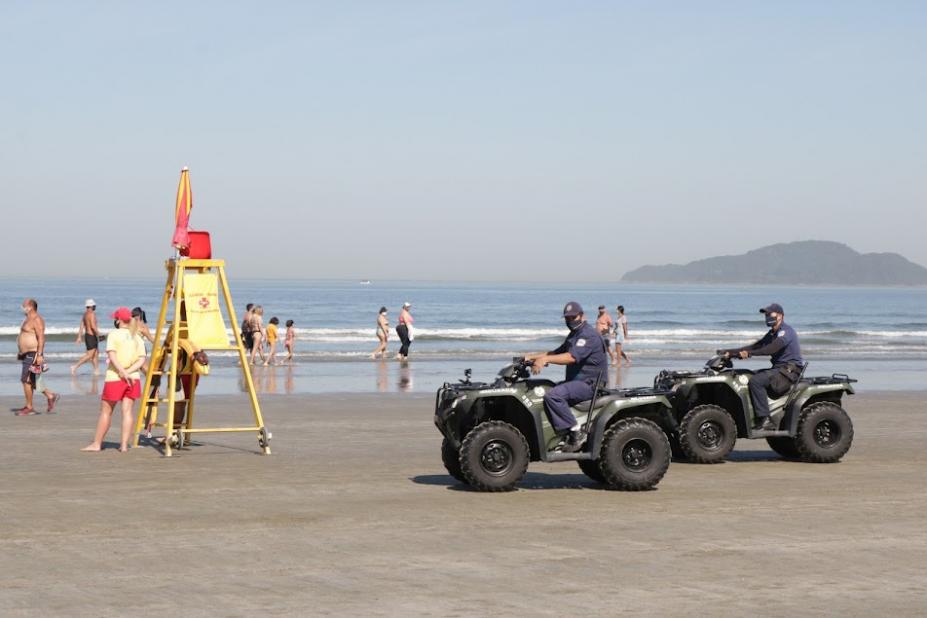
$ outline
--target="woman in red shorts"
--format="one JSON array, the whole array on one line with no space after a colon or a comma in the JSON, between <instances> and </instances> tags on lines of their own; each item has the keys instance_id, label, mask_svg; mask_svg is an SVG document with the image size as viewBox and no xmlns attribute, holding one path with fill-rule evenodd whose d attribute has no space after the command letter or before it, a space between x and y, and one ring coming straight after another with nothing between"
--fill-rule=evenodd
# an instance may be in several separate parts
<instances>
[{"instance_id":1,"label":"woman in red shorts","mask_svg":"<svg viewBox=\"0 0 927 618\"><path fill-rule=\"evenodd\" d=\"M144 342L138 331L138 322L127 307L121 307L112 314L115 328L107 337L106 349L108 363L102 397L101 411L93 443L81 450L86 451L102 451L102 442L111 425L113 411L117 403L121 403L122 415L122 426L120 446L120 452L126 452L134 422L132 411L134 401L141 396L140 370L146 359Z\"/></svg>"}]
</instances>

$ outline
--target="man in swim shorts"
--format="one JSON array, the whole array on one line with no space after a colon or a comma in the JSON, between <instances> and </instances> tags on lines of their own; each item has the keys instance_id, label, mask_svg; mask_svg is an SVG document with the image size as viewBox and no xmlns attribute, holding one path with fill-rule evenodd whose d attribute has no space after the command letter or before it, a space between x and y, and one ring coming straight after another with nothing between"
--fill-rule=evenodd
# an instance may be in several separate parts
<instances>
[{"instance_id":1,"label":"man in swim shorts","mask_svg":"<svg viewBox=\"0 0 927 618\"><path fill-rule=\"evenodd\" d=\"M85 303L85 312L82 317L77 337L76 344L83 342L86 348L86 352L70 370L72 375L75 375L78 368L83 364L87 362L91 362L93 367L93 374L98 376L98 361L99 331L95 313L96 305L94 299L87 299Z\"/></svg>"},{"instance_id":2,"label":"man in swim shorts","mask_svg":"<svg viewBox=\"0 0 927 618\"><path fill-rule=\"evenodd\" d=\"M598 307L598 316L596 322L596 329L602 337L605 343L607 353L614 363L615 357L610 344L610 336L613 326L613 321L610 315L606 310L605 304Z\"/></svg>"},{"instance_id":3,"label":"man in swim shorts","mask_svg":"<svg viewBox=\"0 0 927 618\"><path fill-rule=\"evenodd\" d=\"M21 378L25 399L25 406L16 411L16 416L25 416L38 414L33 407L33 395L36 388L37 374L41 373L44 363L45 331L45 324L44 320L37 311L37 302L32 298L23 300L21 308L25 316L17 341L18 347L18 360L22 361ZM48 401L48 412L52 412L59 395L46 388L44 392Z\"/></svg>"}]
</instances>

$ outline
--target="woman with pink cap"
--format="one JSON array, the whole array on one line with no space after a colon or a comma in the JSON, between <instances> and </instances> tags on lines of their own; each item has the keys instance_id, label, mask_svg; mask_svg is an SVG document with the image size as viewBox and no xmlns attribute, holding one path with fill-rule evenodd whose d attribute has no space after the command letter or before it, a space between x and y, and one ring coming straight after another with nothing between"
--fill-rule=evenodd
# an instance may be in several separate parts
<instances>
[{"instance_id":1,"label":"woman with pink cap","mask_svg":"<svg viewBox=\"0 0 927 618\"><path fill-rule=\"evenodd\" d=\"M133 425L132 409L134 401L141 396L140 370L146 359L145 344L139 333L138 319L133 317L129 307L120 307L113 314L115 329L107 336L106 347L108 362L103 391L101 409L93 442L81 450L94 452L102 450L102 442L111 425L112 417L116 404L121 402L122 418L122 428L119 452L126 452Z\"/></svg>"}]
</instances>

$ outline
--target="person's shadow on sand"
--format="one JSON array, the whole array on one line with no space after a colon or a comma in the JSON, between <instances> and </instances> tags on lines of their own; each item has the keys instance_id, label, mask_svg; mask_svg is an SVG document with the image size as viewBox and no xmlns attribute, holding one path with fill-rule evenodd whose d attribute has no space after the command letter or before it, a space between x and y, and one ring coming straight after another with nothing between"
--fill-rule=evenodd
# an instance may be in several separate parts
<instances>
[{"instance_id":1,"label":"person's shadow on sand","mask_svg":"<svg viewBox=\"0 0 927 618\"><path fill-rule=\"evenodd\" d=\"M85 452L92 452L90 453L109 451L118 452L120 445L117 441L102 441L100 451L82 451ZM134 450L130 443L129 451Z\"/></svg>"},{"instance_id":2,"label":"person's shadow on sand","mask_svg":"<svg viewBox=\"0 0 927 618\"><path fill-rule=\"evenodd\" d=\"M592 480L582 474L551 474L535 472L528 472L516 486L516 489L525 490L543 490L562 489L585 490L591 489L608 490L608 486ZM476 491L447 474L434 474L432 475L421 475L409 478L413 483L427 485L446 486L448 490L457 491ZM655 488L644 491L655 491Z\"/></svg>"}]
</instances>

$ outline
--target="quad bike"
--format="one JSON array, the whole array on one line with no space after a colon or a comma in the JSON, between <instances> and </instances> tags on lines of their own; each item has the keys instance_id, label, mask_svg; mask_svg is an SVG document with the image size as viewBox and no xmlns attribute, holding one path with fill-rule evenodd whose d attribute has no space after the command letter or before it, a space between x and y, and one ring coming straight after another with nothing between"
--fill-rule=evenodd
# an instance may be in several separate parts
<instances>
[{"instance_id":1,"label":"quad bike","mask_svg":"<svg viewBox=\"0 0 927 618\"><path fill-rule=\"evenodd\" d=\"M748 369L734 369L732 360L719 353L710 359L701 371L663 371L654 379L654 388L670 392L676 429L668 434L675 456L699 463L719 463L729 454L738 438L756 439L765 438L771 448L783 457L818 463L835 463L849 450L853 437L852 422L842 406L842 397L855 393L852 383L858 382L843 374L806 378L807 363L800 366L799 378L785 394L769 399L769 407L775 430L754 429L755 416L748 387L750 378L754 372Z\"/></svg>"},{"instance_id":2,"label":"quad bike","mask_svg":"<svg viewBox=\"0 0 927 618\"><path fill-rule=\"evenodd\" d=\"M526 472L529 462L577 461L582 472L592 479L613 488L633 491L651 489L659 483L669 466L671 453L666 433L675 426L667 391L656 388L606 390L597 385L592 399L573 406L572 411L589 436L579 452L562 452L562 439L550 424L544 410L543 397L556 384L550 380L531 378L530 371L531 361L518 357L500 371L494 383L472 382L470 369L457 384L445 383L436 393L434 422L443 436L442 460L451 476L477 490L493 492L513 490Z\"/></svg>"}]
</instances>

